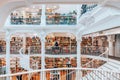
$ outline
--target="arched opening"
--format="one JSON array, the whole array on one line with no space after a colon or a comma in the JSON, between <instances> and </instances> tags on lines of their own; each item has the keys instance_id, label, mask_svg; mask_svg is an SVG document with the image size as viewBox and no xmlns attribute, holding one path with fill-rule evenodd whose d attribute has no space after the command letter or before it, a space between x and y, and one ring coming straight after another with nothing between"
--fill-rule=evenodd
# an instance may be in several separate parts
<instances>
[{"instance_id":1,"label":"arched opening","mask_svg":"<svg viewBox=\"0 0 120 80\"><path fill-rule=\"evenodd\" d=\"M18 54L15 56L11 56L10 59L11 59L10 62L10 67L11 73L15 73L22 72L26 71L33 70L41 69L41 55L40 57L41 51L41 43L40 38L36 33L28 32L30 33L22 32L24 33L18 32L15 33L11 35L10 48L11 46L10 50L11 54ZM23 76L27 79L28 78L28 74L24 74L26 75L22 74L24 75L15 76L12 77L12 79L18 78L22 78L23 80ZM41 74L39 73L35 73L33 74L29 74L30 76L30 78L39 78L40 76L34 74ZM38 55L39 53L39 57Z\"/></svg>"},{"instance_id":2,"label":"arched opening","mask_svg":"<svg viewBox=\"0 0 120 80\"><path fill-rule=\"evenodd\" d=\"M24 54L40 54L41 52L41 42L39 36L38 37L36 33L23 33L17 32L19 33L16 33L12 35L11 36L11 42L10 40L11 44L10 42L11 46L11 54L18 54L20 49L23 48L24 48L25 52L24 50Z\"/></svg>"}]
</instances>

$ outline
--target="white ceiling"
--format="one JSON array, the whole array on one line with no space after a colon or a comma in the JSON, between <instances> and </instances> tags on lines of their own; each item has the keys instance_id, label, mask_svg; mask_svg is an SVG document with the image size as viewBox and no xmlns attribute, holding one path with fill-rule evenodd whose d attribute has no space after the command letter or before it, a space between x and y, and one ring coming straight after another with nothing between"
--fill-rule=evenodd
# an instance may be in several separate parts
<instances>
[{"instance_id":1,"label":"white ceiling","mask_svg":"<svg viewBox=\"0 0 120 80\"><path fill-rule=\"evenodd\" d=\"M105 0L27 0L29 1L42 3L96 3L104 1Z\"/></svg>"},{"instance_id":2,"label":"white ceiling","mask_svg":"<svg viewBox=\"0 0 120 80\"><path fill-rule=\"evenodd\" d=\"M106 7L107 6L111 6L117 8L119 8L120 10L120 0L0 0L0 28L3 27L4 27L4 22L5 24L6 19L12 10L16 10L15 9L27 6L26 4L28 4L32 5L32 3L41 4L43 3L48 4L54 4L52 3L61 4L75 4L73 3L77 4L90 3L100 3L98 4L105 2L106 2L104 6Z\"/></svg>"}]
</instances>

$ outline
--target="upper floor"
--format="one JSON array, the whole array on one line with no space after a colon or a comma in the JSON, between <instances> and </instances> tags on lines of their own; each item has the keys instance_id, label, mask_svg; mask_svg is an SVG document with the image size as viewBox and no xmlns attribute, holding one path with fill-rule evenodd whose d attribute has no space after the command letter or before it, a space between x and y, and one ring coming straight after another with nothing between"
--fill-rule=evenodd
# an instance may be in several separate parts
<instances>
[{"instance_id":1,"label":"upper floor","mask_svg":"<svg viewBox=\"0 0 120 80\"><path fill-rule=\"evenodd\" d=\"M5 26L31 26L29 25L36 26L44 26L57 25L66 26L64 25L70 26L72 25L77 26L79 23L79 18L84 14L87 12L91 11L93 9L98 5L96 4L76 4L78 5L74 4L45 4L47 5L35 4L37 5L26 6L28 7L23 7L13 10L9 15L6 22Z\"/></svg>"}]
</instances>

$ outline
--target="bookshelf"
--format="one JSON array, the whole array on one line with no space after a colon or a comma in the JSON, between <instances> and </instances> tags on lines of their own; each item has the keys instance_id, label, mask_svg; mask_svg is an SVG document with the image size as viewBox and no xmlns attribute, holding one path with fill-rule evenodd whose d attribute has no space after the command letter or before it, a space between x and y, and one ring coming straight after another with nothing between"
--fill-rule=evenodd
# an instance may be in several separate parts
<instances>
[{"instance_id":1,"label":"bookshelf","mask_svg":"<svg viewBox=\"0 0 120 80\"><path fill-rule=\"evenodd\" d=\"M30 56L30 68L35 69L41 69L41 57L36 57L32 56L31 58Z\"/></svg>"},{"instance_id":2,"label":"bookshelf","mask_svg":"<svg viewBox=\"0 0 120 80\"><path fill-rule=\"evenodd\" d=\"M87 46L92 46L92 37L82 37L81 47L82 45L82 47Z\"/></svg>"},{"instance_id":3,"label":"bookshelf","mask_svg":"<svg viewBox=\"0 0 120 80\"><path fill-rule=\"evenodd\" d=\"M46 67L47 68L62 68L65 67L63 68L67 67L76 67L77 66L76 62L76 58L47 58L45 59ZM70 65L71 66L69 66L69 65Z\"/></svg>"},{"instance_id":4,"label":"bookshelf","mask_svg":"<svg viewBox=\"0 0 120 80\"><path fill-rule=\"evenodd\" d=\"M6 44L5 40L0 40L0 50L1 54L2 52L6 52Z\"/></svg>"},{"instance_id":5,"label":"bookshelf","mask_svg":"<svg viewBox=\"0 0 120 80\"><path fill-rule=\"evenodd\" d=\"M6 62L5 58L0 58L0 67L6 66Z\"/></svg>"},{"instance_id":6,"label":"bookshelf","mask_svg":"<svg viewBox=\"0 0 120 80\"><path fill-rule=\"evenodd\" d=\"M17 52L22 48L23 44L23 38L19 37L12 37L11 41L10 42L11 47L10 50L12 54L15 53L15 54L20 52Z\"/></svg>"},{"instance_id":7,"label":"bookshelf","mask_svg":"<svg viewBox=\"0 0 120 80\"><path fill-rule=\"evenodd\" d=\"M53 53L54 54L67 53L65 54L69 53L74 54L76 53L76 39L74 39L76 38L72 39L69 37L58 36L52 37L47 36L46 39L46 53L49 54ZM56 40L58 43L58 48L57 50L55 44Z\"/></svg>"},{"instance_id":8,"label":"bookshelf","mask_svg":"<svg viewBox=\"0 0 120 80\"><path fill-rule=\"evenodd\" d=\"M51 11L46 11L46 24L51 25L57 24L68 25L75 25L77 20L76 19L76 12L75 11L67 13L68 14L64 13L63 14L59 13L54 13Z\"/></svg>"},{"instance_id":9,"label":"bookshelf","mask_svg":"<svg viewBox=\"0 0 120 80\"><path fill-rule=\"evenodd\" d=\"M33 53L41 53L41 43L39 37L34 37L30 38L32 37L27 37L26 40L26 48L30 47L30 52Z\"/></svg>"},{"instance_id":10,"label":"bookshelf","mask_svg":"<svg viewBox=\"0 0 120 80\"><path fill-rule=\"evenodd\" d=\"M21 68L20 63L20 59L17 57L12 57L10 60L10 65L11 71L12 73L16 73L17 71L17 69Z\"/></svg>"},{"instance_id":11,"label":"bookshelf","mask_svg":"<svg viewBox=\"0 0 120 80\"><path fill-rule=\"evenodd\" d=\"M25 13L23 14L20 12L24 10L16 10L16 11L11 13L10 18L11 16L10 20L10 23L13 25L25 24L30 25L31 24L36 25L40 25L41 21L41 13L42 9L39 8L39 10L38 8L36 12L32 11L25 11Z\"/></svg>"},{"instance_id":12,"label":"bookshelf","mask_svg":"<svg viewBox=\"0 0 120 80\"><path fill-rule=\"evenodd\" d=\"M70 46L71 43L71 46L76 46L76 40L74 39L69 38L71 37L62 37L61 36L52 38L48 37L46 38L47 42L46 41L46 46L54 46L55 39L56 40L57 40L59 44L59 46L63 47L68 46Z\"/></svg>"}]
</instances>

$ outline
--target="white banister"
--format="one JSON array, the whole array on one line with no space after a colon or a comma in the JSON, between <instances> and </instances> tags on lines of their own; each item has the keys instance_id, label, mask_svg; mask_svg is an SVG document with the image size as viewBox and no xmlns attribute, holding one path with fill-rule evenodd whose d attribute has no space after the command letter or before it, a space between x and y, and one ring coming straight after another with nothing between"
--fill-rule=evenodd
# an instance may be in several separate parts
<instances>
[{"instance_id":1,"label":"white banister","mask_svg":"<svg viewBox=\"0 0 120 80\"><path fill-rule=\"evenodd\" d=\"M73 76L72 79L74 80L76 76L75 77L76 74L68 71L76 71L74 72L78 71L85 72L87 73L85 74L77 80L86 80L86 79L83 78L89 78L87 80L93 80L94 77L94 80L98 80L98 78L101 78L99 80L108 80L108 78L112 78L109 80L115 79L113 80L118 80L120 77L120 72L117 70L112 70L114 71L108 70L97 69L91 68L57 68L55 69L45 69L43 70L39 69L41 70L36 70L32 71L22 72L11 74L0 75L0 79L7 77L10 77L20 75L28 74L39 73L44 72L49 73L49 71L55 71L62 72L66 71L68 73L65 75L69 75L69 77ZM69 79L70 78L66 79L69 80ZM61 77L63 76L58 76ZM41 79L44 80L46 79ZM58 78L57 80L59 80ZM74 75L71 75L72 74Z\"/></svg>"},{"instance_id":2,"label":"white banister","mask_svg":"<svg viewBox=\"0 0 120 80\"><path fill-rule=\"evenodd\" d=\"M78 38L76 39L77 43L77 68L81 68L82 67L81 64L81 43L82 39L80 38ZM79 71L77 71L76 75L77 73L76 77L77 75L76 80L80 79L80 78L82 75L83 74Z\"/></svg>"},{"instance_id":3,"label":"white banister","mask_svg":"<svg viewBox=\"0 0 120 80\"><path fill-rule=\"evenodd\" d=\"M104 52L97 57L104 57L105 54L105 58L109 59L108 58L108 53L109 51L107 47L106 48L105 52ZM92 59L92 60L82 66L86 66L93 62L93 61L97 59Z\"/></svg>"},{"instance_id":4,"label":"white banister","mask_svg":"<svg viewBox=\"0 0 120 80\"><path fill-rule=\"evenodd\" d=\"M24 48L21 48L19 51L21 57L20 58L20 63L21 67L22 67L26 70L31 70L30 67L30 59L29 55L25 55L24 52Z\"/></svg>"}]
</instances>

